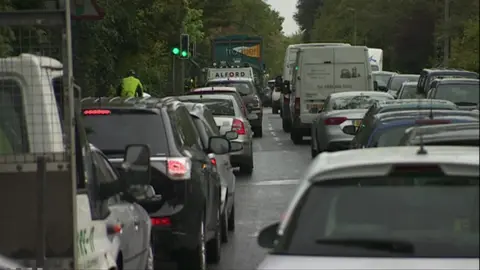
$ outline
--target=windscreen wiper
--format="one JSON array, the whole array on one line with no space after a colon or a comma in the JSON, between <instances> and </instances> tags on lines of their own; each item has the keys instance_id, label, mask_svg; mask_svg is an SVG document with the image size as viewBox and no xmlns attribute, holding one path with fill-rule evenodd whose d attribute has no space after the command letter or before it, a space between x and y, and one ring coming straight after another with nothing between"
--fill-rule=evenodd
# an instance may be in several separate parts
<instances>
[{"instance_id":1,"label":"windscreen wiper","mask_svg":"<svg viewBox=\"0 0 480 270\"><path fill-rule=\"evenodd\" d=\"M389 239L363 238L332 238L330 239L326 238L324 239L319 239L315 241L317 244L328 245L335 245L349 247L359 247L367 249L383 251L391 252L396 253L403 253L414 254L414 246L411 242L399 240Z\"/></svg>"}]
</instances>

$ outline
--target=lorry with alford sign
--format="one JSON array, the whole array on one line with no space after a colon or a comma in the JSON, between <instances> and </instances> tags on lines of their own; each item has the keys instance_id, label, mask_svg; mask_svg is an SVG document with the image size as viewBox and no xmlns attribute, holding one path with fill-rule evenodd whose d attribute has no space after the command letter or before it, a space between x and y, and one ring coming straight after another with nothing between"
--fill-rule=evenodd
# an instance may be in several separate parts
<instances>
[{"instance_id":1,"label":"lorry with alford sign","mask_svg":"<svg viewBox=\"0 0 480 270\"><path fill-rule=\"evenodd\" d=\"M244 68L236 67L223 67L219 68L208 68L207 71L207 80L226 78L249 78L253 80L254 78L254 73L252 68L250 67L242 67Z\"/></svg>"},{"instance_id":2,"label":"lorry with alford sign","mask_svg":"<svg viewBox=\"0 0 480 270\"><path fill-rule=\"evenodd\" d=\"M322 110L324 102L329 95L333 93L353 91L374 91L373 84L371 67L368 59L368 49L364 46L328 46L326 47L316 47L302 48L298 50L294 69L292 75L292 79L288 91L291 95L289 107L292 121L291 134L291 138L294 143L300 143L303 136L309 136L312 122L317 116L318 112Z\"/></svg>"}]
</instances>

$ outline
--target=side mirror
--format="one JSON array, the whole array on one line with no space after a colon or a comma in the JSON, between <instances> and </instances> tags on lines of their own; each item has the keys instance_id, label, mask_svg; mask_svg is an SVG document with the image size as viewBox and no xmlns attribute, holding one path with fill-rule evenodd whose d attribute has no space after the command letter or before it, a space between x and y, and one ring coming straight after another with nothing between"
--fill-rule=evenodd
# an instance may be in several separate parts
<instances>
[{"instance_id":1,"label":"side mirror","mask_svg":"<svg viewBox=\"0 0 480 270\"><path fill-rule=\"evenodd\" d=\"M139 185L146 185L150 184L151 173L150 158L151 153L150 149L148 145L138 144L128 145L125 149L124 161L122 164L122 168L123 170L122 175L125 180L126 186Z\"/></svg>"},{"instance_id":2,"label":"side mirror","mask_svg":"<svg viewBox=\"0 0 480 270\"><path fill-rule=\"evenodd\" d=\"M224 137L228 140L234 140L238 138L238 133L234 131L229 131L225 133Z\"/></svg>"},{"instance_id":3,"label":"side mirror","mask_svg":"<svg viewBox=\"0 0 480 270\"><path fill-rule=\"evenodd\" d=\"M208 142L209 147L208 147L211 151L212 153L220 155L226 154L230 152L231 150L231 145L230 141L223 137L219 137L221 136L217 137L210 137L209 140L209 144Z\"/></svg>"},{"instance_id":4,"label":"side mirror","mask_svg":"<svg viewBox=\"0 0 480 270\"><path fill-rule=\"evenodd\" d=\"M257 242L260 247L268 249L272 249L275 245L278 238L278 228L280 223L277 222L268 226L261 230L257 238Z\"/></svg>"},{"instance_id":5,"label":"side mirror","mask_svg":"<svg viewBox=\"0 0 480 270\"><path fill-rule=\"evenodd\" d=\"M235 152L243 150L243 146L242 143L238 142L230 142L231 144L231 149L230 149L231 151L229 152Z\"/></svg>"},{"instance_id":6,"label":"side mirror","mask_svg":"<svg viewBox=\"0 0 480 270\"><path fill-rule=\"evenodd\" d=\"M357 130L356 130L355 126L351 125L347 126L346 126L342 129L345 134L354 135L355 135Z\"/></svg>"}]
</instances>

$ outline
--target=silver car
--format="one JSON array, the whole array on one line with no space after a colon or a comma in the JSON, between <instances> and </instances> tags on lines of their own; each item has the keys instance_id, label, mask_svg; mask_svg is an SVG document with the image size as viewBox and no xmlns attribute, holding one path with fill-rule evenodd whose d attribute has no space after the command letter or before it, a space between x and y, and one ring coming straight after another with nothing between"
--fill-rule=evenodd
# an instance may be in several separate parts
<instances>
[{"instance_id":1,"label":"silver car","mask_svg":"<svg viewBox=\"0 0 480 270\"><path fill-rule=\"evenodd\" d=\"M397 94L396 98L399 99L414 99L418 97L417 92L417 82L412 82L408 81L403 83L400 89Z\"/></svg>"},{"instance_id":2,"label":"silver car","mask_svg":"<svg viewBox=\"0 0 480 270\"><path fill-rule=\"evenodd\" d=\"M230 160L233 167L240 167L240 172L248 175L252 174L254 165L253 162L253 132L248 120L242 111L241 106L233 96L224 94L194 95L190 94L186 96L177 97L182 101L185 101L204 104L211 110L220 133L222 135L230 131L234 131L238 134L238 138L231 141L240 143L243 145L243 149L239 151L230 153Z\"/></svg>"},{"instance_id":3,"label":"silver car","mask_svg":"<svg viewBox=\"0 0 480 270\"><path fill-rule=\"evenodd\" d=\"M313 158L319 153L326 151L331 151L344 150L348 149L353 136L345 133L343 129L347 126L358 126L361 120L370 106L375 102L379 100L392 100L395 98L388 93L367 91L369 92L345 92L332 94L326 99L324 108L313 122L311 130L311 154Z\"/></svg>"},{"instance_id":4,"label":"silver car","mask_svg":"<svg viewBox=\"0 0 480 270\"><path fill-rule=\"evenodd\" d=\"M261 270L283 270L287 269L310 270L334 269L369 270L472 269L479 269L478 239L479 227L478 181L479 175L479 147L438 146L412 147L402 147L361 149L322 154L312 161L293 198L280 221L264 228L258 235L258 245L271 250L256 269Z\"/></svg>"}]
</instances>

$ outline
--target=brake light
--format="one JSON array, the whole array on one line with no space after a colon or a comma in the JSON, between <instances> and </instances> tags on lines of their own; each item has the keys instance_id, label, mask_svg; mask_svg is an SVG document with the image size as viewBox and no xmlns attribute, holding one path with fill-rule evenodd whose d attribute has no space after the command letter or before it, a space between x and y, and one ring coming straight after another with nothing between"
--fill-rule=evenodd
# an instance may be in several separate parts
<instances>
[{"instance_id":1,"label":"brake light","mask_svg":"<svg viewBox=\"0 0 480 270\"><path fill-rule=\"evenodd\" d=\"M152 226L170 226L171 224L171 219L168 217L153 217L152 216L151 221Z\"/></svg>"},{"instance_id":2,"label":"brake light","mask_svg":"<svg viewBox=\"0 0 480 270\"><path fill-rule=\"evenodd\" d=\"M218 165L217 164L216 158L210 158L211 164L214 166Z\"/></svg>"},{"instance_id":3,"label":"brake light","mask_svg":"<svg viewBox=\"0 0 480 270\"><path fill-rule=\"evenodd\" d=\"M110 110L96 109L94 110L84 110L83 113L85 115L110 115L111 113L111 111Z\"/></svg>"},{"instance_id":4,"label":"brake light","mask_svg":"<svg viewBox=\"0 0 480 270\"><path fill-rule=\"evenodd\" d=\"M295 102L294 106L295 112L299 113L300 111L300 98L296 97L298 98L295 98Z\"/></svg>"},{"instance_id":5,"label":"brake light","mask_svg":"<svg viewBox=\"0 0 480 270\"><path fill-rule=\"evenodd\" d=\"M119 224L108 224L107 227L107 234L109 234L109 235L122 233L122 226Z\"/></svg>"},{"instance_id":6,"label":"brake light","mask_svg":"<svg viewBox=\"0 0 480 270\"><path fill-rule=\"evenodd\" d=\"M415 121L415 124L421 124L425 125L432 124L448 124L452 122L449 120L445 120L427 119L420 119Z\"/></svg>"},{"instance_id":7,"label":"brake light","mask_svg":"<svg viewBox=\"0 0 480 270\"><path fill-rule=\"evenodd\" d=\"M324 119L324 124L327 125L339 125L346 121L348 119L345 117L333 117L329 118L325 120Z\"/></svg>"},{"instance_id":8,"label":"brake light","mask_svg":"<svg viewBox=\"0 0 480 270\"><path fill-rule=\"evenodd\" d=\"M243 122L242 121L238 119L234 119L232 123L232 131L234 131L239 135L245 135L246 133L245 126Z\"/></svg>"},{"instance_id":9,"label":"brake light","mask_svg":"<svg viewBox=\"0 0 480 270\"><path fill-rule=\"evenodd\" d=\"M191 162L189 158L185 158L181 157L182 158L168 158L167 161L167 173L170 179L175 180L187 180L191 178Z\"/></svg>"}]
</instances>

